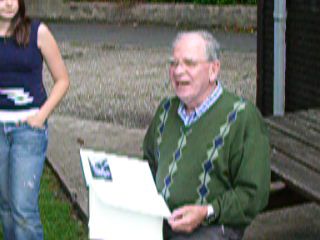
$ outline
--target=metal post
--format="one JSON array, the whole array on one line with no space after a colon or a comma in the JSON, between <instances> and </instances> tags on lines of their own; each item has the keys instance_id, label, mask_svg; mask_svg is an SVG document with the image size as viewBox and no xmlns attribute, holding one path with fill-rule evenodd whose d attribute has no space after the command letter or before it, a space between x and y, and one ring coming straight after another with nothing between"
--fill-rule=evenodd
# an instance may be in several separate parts
<instances>
[{"instance_id":1,"label":"metal post","mask_svg":"<svg viewBox=\"0 0 320 240\"><path fill-rule=\"evenodd\" d=\"M286 8L286 0L274 0L274 92L274 98L273 111L274 115L283 116L285 111L285 78L286 56L286 46L285 42L286 22L287 15Z\"/></svg>"}]
</instances>

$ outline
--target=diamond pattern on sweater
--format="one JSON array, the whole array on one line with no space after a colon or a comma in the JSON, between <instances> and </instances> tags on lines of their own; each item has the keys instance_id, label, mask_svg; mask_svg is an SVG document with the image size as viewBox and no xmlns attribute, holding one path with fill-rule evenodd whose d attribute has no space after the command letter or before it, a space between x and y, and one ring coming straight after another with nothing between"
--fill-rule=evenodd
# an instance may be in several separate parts
<instances>
[{"instance_id":1,"label":"diamond pattern on sweater","mask_svg":"<svg viewBox=\"0 0 320 240\"><path fill-rule=\"evenodd\" d=\"M236 121L238 112L239 112L245 108L245 103L241 98L241 100L235 103L233 107L233 109L227 116L226 123L223 124L220 128L220 132L214 139L213 144L209 150L207 152L208 159L205 160L203 164L203 171L200 175L199 178L201 182L198 189L199 199L195 202L198 204L203 204L207 202L207 198L209 190L208 185L211 179L209 174L212 170L214 167L213 162L218 158L219 154L219 149L223 148L224 138L228 135L231 125Z\"/></svg>"},{"instance_id":2,"label":"diamond pattern on sweater","mask_svg":"<svg viewBox=\"0 0 320 240\"><path fill-rule=\"evenodd\" d=\"M210 172L212 169L213 165L210 160L206 161L204 164L204 168L205 172Z\"/></svg>"},{"instance_id":3,"label":"diamond pattern on sweater","mask_svg":"<svg viewBox=\"0 0 320 240\"><path fill-rule=\"evenodd\" d=\"M223 144L223 140L222 136L217 136L219 137L215 138L215 147L216 149L220 148Z\"/></svg>"},{"instance_id":4,"label":"diamond pattern on sweater","mask_svg":"<svg viewBox=\"0 0 320 240\"><path fill-rule=\"evenodd\" d=\"M199 192L203 198L204 197L207 195L208 191L207 187L203 184L200 188L199 191Z\"/></svg>"},{"instance_id":5,"label":"diamond pattern on sweater","mask_svg":"<svg viewBox=\"0 0 320 240\"><path fill-rule=\"evenodd\" d=\"M235 121L237 116L237 112L235 111L234 111L230 113L228 118L228 122L230 123Z\"/></svg>"},{"instance_id":6,"label":"diamond pattern on sweater","mask_svg":"<svg viewBox=\"0 0 320 240\"><path fill-rule=\"evenodd\" d=\"M175 154L174 158L175 160L179 160L181 155L181 151L182 150L178 149Z\"/></svg>"},{"instance_id":7,"label":"diamond pattern on sweater","mask_svg":"<svg viewBox=\"0 0 320 240\"><path fill-rule=\"evenodd\" d=\"M165 124L165 123L167 119L168 113L170 109L171 103L171 99L167 99L165 103L163 105L163 111L160 115L160 123L158 127L158 137L156 141L158 146L157 149L156 157L158 162L160 158L160 154L159 147L162 141L162 136L164 132Z\"/></svg>"},{"instance_id":8,"label":"diamond pattern on sweater","mask_svg":"<svg viewBox=\"0 0 320 240\"><path fill-rule=\"evenodd\" d=\"M180 137L178 142L178 146L174 154L173 155L173 159L172 163L169 166L169 172L165 179L164 180L164 186L162 192L163 197L167 200L170 196L169 188L172 186L173 182L174 175L177 171L178 170L178 166L177 164L180 159L181 159L182 155L182 149L185 147L186 143L186 136L184 132L182 130L181 133L181 137ZM169 180L170 178L170 182Z\"/></svg>"}]
</instances>

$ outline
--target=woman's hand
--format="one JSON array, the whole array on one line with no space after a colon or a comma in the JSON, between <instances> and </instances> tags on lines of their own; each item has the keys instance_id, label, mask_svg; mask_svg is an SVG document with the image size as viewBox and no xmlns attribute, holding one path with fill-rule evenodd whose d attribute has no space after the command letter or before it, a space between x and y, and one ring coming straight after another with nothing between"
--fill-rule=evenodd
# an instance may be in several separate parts
<instances>
[{"instance_id":1,"label":"woman's hand","mask_svg":"<svg viewBox=\"0 0 320 240\"><path fill-rule=\"evenodd\" d=\"M30 126L34 128L44 128L44 125L45 119L44 119L38 114L31 116L27 118L25 122Z\"/></svg>"}]
</instances>

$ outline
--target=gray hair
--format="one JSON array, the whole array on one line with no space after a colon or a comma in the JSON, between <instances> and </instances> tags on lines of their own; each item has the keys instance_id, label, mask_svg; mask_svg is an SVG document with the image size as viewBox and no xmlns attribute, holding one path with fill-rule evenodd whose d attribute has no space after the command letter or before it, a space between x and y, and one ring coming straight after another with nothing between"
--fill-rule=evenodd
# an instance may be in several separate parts
<instances>
[{"instance_id":1,"label":"gray hair","mask_svg":"<svg viewBox=\"0 0 320 240\"><path fill-rule=\"evenodd\" d=\"M206 43L205 49L205 53L208 61L212 61L219 60L220 56L220 45L216 39L215 39L211 33L205 30L200 30L196 31L185 31L179 32L173 41L172 45L172 49L173 51L177 44L181 39L181 38L187 35L191 35L195 34L200 36Z\"/></svg>"}]
</instances>

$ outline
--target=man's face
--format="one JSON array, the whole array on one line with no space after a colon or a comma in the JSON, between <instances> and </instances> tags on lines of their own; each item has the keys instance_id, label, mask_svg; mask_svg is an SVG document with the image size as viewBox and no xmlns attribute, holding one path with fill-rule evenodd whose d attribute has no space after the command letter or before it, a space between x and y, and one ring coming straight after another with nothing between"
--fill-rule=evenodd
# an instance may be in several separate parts
<instances>
[{"instance_id":1,"label":"man's face","mask_svg":"<svg viewBox=\"0 0 320 240\"><path fill-rule=\"evenodd\" d=\"M177 43L173 51L170 67L170 77L175 93L186 106L188 110L193 110L204 102L207 97L211 94L212 86L209 82L210 74L212 78L212 71L216 73L220 70L213 67L217 62L208 62L205 51L205 42L199 35L193 34L189 34L183 36ZM218 64L220 68L219 62Z\"/></svg>"},{"instance_id":2,"label":"man's face","mask_svg":"<svg viewBox=\"0 0 320 240\"><path fill-rule=\"evenodd\" d=\"M10 20L10 21L14 18L18 11L19 7L18 0L0 0L0 20Z\"/></svg>"}]
</instances>

